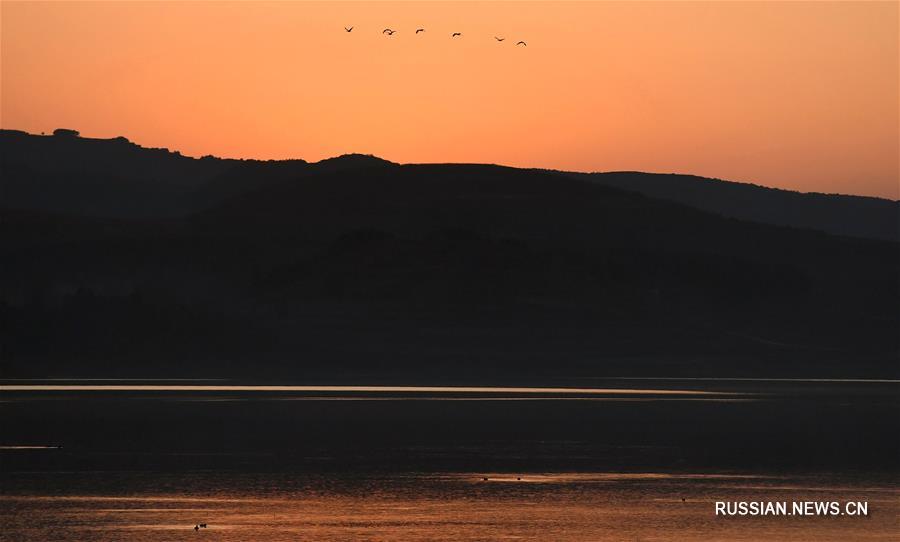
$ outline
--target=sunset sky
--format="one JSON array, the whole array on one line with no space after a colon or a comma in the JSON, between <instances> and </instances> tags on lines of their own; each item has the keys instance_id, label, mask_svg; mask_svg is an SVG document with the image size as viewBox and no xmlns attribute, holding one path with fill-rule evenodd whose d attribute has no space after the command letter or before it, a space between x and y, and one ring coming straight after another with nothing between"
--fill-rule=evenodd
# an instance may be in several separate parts
<instances>
[{"instance_id":1,"label":"sunset sky","mask_svg":"<svg viewBox=\"0 0 900 542\"><path fill-rule=\"evenodd\" d=\"M349 152L371 153L397 162L484 162L585 171L628 170L689 173L799 190L900 197L900 41L898 3L826 2L494 2L297 2L97 2L23 3L2 1L0 126L38 133L69 126L91 137L125 136L141 145L167 147L189 155L316 160ZM386 26L398 31L392 38L381 34Z\"/></svg>"}]
</instances>

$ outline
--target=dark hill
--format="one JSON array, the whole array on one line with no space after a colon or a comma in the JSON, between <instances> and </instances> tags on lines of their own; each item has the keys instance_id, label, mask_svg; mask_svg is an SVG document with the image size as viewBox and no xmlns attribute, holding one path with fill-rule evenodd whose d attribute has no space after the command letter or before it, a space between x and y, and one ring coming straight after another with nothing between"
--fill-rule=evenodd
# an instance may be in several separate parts
<instances>
[{"instance_id":1,"label":"dark hill","mask_svg":"<svg viewBox=\"0 0 900 542\"><path fill-rule=\"evenodd\" d=\"M611 172L588 174L570 174L605 185L641 193L650 197L666 199L725 216L764 223L819 230L834 234L896 241L900 240L900 203L880 198L818 193L803 193L688 175L666 174L651 174L639 172Z\"/></svg>"},{"instance_id":2,"label":"dark hill","mask_svg":"<svg viewBox=\"0 0 900 542\"><path fill-rule=\"evenodd\" d=\"M9 376L134 376L138 377L213 376L337 380L503 381L595 375L714 376L896 376L900 322L900 251L896 242L853 238L872 216L854 221L848 210L872 205L871 216L896 209L896 202L827 196L796 195L741 185L691 180L693 204L644 195L633 189L652 176L637 174L582 175L481 165L398 165L369 156L349 155L319 162L192 159L161 149L144 149L123 139L93 141L69 132L47 137L4 131L0 135L3 181L2 228L0 232L0 371ZM838 236L814 230L728 218L723 207L704 212L705 191L723 188L772 213L762 218L778 223L786 213L821 217L818 227L847 235Z\"/></svg>"},{"instance_id":3,"label":"dark hill","mask_svg":"<svg viewBox=\"0 0 900 542\"><path fill-rule=\"evenodd\" d=\"M125 138L101 139L84 138L73 135L38 136L3 129L0 133L0 171L3 177L2 186L3 205L8 208L31 209L94 217L153 218L182 216L190 210L187 199L189 194L236 165L239 161L211 158L193 159L165 149L148 149L132 143Z\"/></svg>"},{"instance_id":4,"label":"dark hill","mask_svg":"<svg viewBox=\"0 0 900 542\"><path fill-rule=\"evenodd\" d=\"M2 319L5 374L40 376L238 376L248 378L425 380L489 381L569 376L630 375L852 376L896 374L900 258L897 243L839 237L813 231L729 219L680 204L553 173L492 166L354 164L319 172L294 163L248 192L242 189L182 222L88 220L36 212L6 213L0 249L4 261ZM246 178L260 175L253 164Z\"/></svg>"},{"instance_id":5,"label":"dark hill","mask_svg":"<svg viewBox=\"0 0 900 542\"><path fill-rule=\"evenodd\" d=\"M380 167L392 165L388 161L368 155L345 155L311 163L301 160L261 161L243 161L238 165L211 179L191 195L191 208L197 211L206 209L230 198L258 190L288 180L295 180L317 173L342 171L370 167Z\"/></svg>"},{"instance_id":6,"label":"dark hill","mask_svg":"<svg viewBox=\"0 0 900 542\"><path fill-rule=\"evenodd\" d=\"M346 154L337 157L325 159L315 163L316 170L319 172L338 171L342 170L384 166L391 165L394 163L372 155L360 154Z\"/></svg>"},{"instance_id":7,"label":"dark hill","mask_svg":"<svg viewBox=\"0 0 900 542\"><path fill-rule=\"evenodd\" d=\"M75 130L65 130L54 136L38 136L11 130L0 130L0 167L3 177L0 195L6 208L43 211L90 217L127 218L179 218L216 206L230 197L247 193L284 181L313 174L396 165L373 156L352 154L310 163L300 160L263 161L222 159L213 157L189 158L168 150L143 148L123 138L105 140L79 137ZM560 174L679 203L724 216L763 223L813 229L839 235L898 241L900 237L900 204L895 201L865 197L800 193L685 175L662 175L630 172L585 174L558 172Z\"/></svg>"},{"instance_id":8,"label":"dark hill","mask_svg":"<svg viewBox=\"0 0 900 542\"><path fill-rule=\"evenodd\" d=\"M180 218L215 204L229 197L258 189L269 184L314 173L386 165L391 163L369 155L349 154L312 163L301 160L233 160L208 156L198 159L184 156L175 151L140 147L124 138L102 139L80 137L77 131L60 129L51 136L41 136L13 130L0 130L0 171L3 175L2 194L4 207L92 217L147 219L152 218Z\"/></svg>"}]
</instances>

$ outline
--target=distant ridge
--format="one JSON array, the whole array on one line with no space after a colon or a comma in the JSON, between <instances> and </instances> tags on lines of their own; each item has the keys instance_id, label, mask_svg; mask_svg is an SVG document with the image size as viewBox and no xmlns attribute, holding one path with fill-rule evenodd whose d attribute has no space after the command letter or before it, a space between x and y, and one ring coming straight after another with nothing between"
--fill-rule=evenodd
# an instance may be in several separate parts
<instances>
[{"instance_id":1,"label":"distant ridge","mask_svg":"<svg viewBox=\"0 0 900 542\"><path fill-rule=\"evenodd\" d=\"M312 163L301 160L243 160L212 157L192 158L171 150L141 147L125 138L101 139L80 137L76 130L58 130L55 136L34 135L15 130L0 130L0 170L2 174L2 207L94 217L145 219L185 217L215 206L229 198L259 190L274 184L321 173L398 165L381 158L363 154L347 154ZM900 202L872 197L803 193L689 175L628 172L586 173L552 171L557 174L643 194L649 197L669 200L723 216L767 224L816 230L838 235L900 242Z\"/></svg>"},{"instance_id":2,"label":"distant ridge","mask_svg":"<svg viewBox=\"0 0 900 542\"><path fill-rule=\"evenodd\" d=\"M770 224L818 230L840 235L896 241L900 240L900 203L886 199L864 196L798 192L749 184L682 174L657 174L637 172L606 172L602 173L564 173L610 186L633 191L652 197L665 199L729 217Z\"/></svg>"}]
</instances>

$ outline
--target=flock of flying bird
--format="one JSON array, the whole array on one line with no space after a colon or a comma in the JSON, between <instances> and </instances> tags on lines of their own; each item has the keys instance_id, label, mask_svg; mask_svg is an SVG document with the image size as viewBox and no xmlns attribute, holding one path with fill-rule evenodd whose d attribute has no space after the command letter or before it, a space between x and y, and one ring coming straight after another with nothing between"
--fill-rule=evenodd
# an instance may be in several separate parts
<instances>
[{"instance_id":1,"label":"flock of flying bird","mask_svg":"<svg viewBox=\"0 0 900 542\"><path fill-rule=\"evenodd\" d=\"M385 28L382 33L388 36L392 36L396 31L389 28ZM461 32L454 32L451 34L451 38L459 37L463 36ZM494 36L494 39L498 42L503 42L506 38ZM421 32L425 32L425 28L419 28L415 30L415 34L419 34ZM344 30L349 33L355 28L351 26L349 27L344 27ZM527 43L524 41L519 41L515 44L518 45L527 46Z\"/></svg>"}]
</instances>

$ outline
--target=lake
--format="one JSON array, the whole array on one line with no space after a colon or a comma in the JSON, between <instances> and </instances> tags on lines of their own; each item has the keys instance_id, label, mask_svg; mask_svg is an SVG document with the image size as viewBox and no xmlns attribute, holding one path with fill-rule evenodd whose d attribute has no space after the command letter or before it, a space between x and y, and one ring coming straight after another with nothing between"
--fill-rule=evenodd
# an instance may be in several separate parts
<instances>
[{"instance_id":1,"label":"lake","mask_svg":"<svg viewBox=\"0 0 900 542\"><path fill-rule=\"evenodd\" d=\"M868 380L745 380L599 379L560 382L553 386L483 386L261 385L216 381L3 381L0 387L2 493L0 503L1 540L173 540L201 536L218 540L834 540L894 540L900 532L900 446L897 434L900 382ZM715 501L831 501L868 503L868 516L715 516Z\"/></svg>"}]
</instances>

